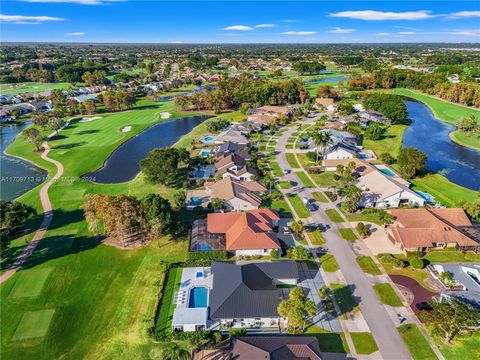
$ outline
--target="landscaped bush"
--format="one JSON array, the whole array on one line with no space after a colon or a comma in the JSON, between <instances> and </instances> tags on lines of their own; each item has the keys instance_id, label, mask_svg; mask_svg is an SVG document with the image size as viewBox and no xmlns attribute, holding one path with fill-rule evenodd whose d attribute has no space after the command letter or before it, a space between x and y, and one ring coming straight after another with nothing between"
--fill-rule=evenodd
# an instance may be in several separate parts
<instances>
[{"instance_id":1,"label":"landscaped bush","mask_svg":"<svg viewBox=\"0 0 480 360\"><path fill-rule=\"evenodd\" d=\"M384 210L382 209L368 208L363 211L363 214L377 214L382 224L391 224L393 223L395 219L394 218L391 214Z\"/></svg>"},{"instance_id":2,"label":"landscaped bush","mask_svg":"<svg viewBox=\"0 0 480 360\"><path fill-rule=\"evenodd\" d=\"M413 258L410 262L410 264L413 268L418 269L423 269L425 267L425 263L423 259L419 258Z\"/></svg>"},{"instance_id":3,"label":"landscaped bush","mask_svg":"<svg viewBox=\"0 0 480 360\"><path fill-rule=\"evenodd\" d=\"M163 342L178 341L188 341L194 344L199 344L208 340L212 339L214 333L209 330L200 331L184 332L174 332L170 330L166 330L168 331L160 332L155 334L155 340Z\"/></svg>"},{"instance_id":4,"label":"landscaped bush","mask_svg":"<svg viewBox=\"0 0 480 360\"><path fill-rule=\"evenodd\" d=\"M270 254L271 259L275 259L273 260L279 259L279 250L277 249L273 249L270 253Z\"/></svg>"},{"instance_id":5,"label":"landscaped bush","mask_svg":"<svg viewBox=\"0 0 480 360\"><path fill-rule=\"evenodd\" d=\"M219 331L215 331L214 333L213 331L212 337L212 341L216 344L220 343L222 340L222 335Z\"/></svg>"},{"instance_id":6,"label":"landscaped bush","mask_svg":"<svg viewBox=\"0 0 480 360\"><path fill-rule=\"evenodd\" d=\"M229 337L231 338L240 336L244 336L247 334L247 330L244 328L232 328L230 329L229 330Z\"/></svg>"},{"instance_id":7,"label":"landscaped bush","mask_svg":"<svg viewBox=\"0 0 480 360\"><path fill-rule=\"evenodd\" d=\"M217 132L229 125L229 121L227 119L221 118L217 118L219 119L212 120L208 122L207 121L206 127L208 131L213 132Z\"/></svg>"},{"instance_id":8,"label":"landscaped bush","mask_svg":"<svg viewBox=\"0 0 480 360\"><path fill-rule=\"evenodd\" d=\"M330 191L326 191L324 192L327 197L332 201L336 201L338 197L336 193Z\"/></svg>"},{"instance_id":9,"label":"landscaped bush","mask_svg":"<svg viewBox=\"0 0 480 360\"><path fill-rule=\"evenodd\" d=\"M325 170L324 168L319 166L315 166L315 167L308 168L307 171L310 174L320 174L324 172L325 172Z\"/></svg>"},{"instance_id":10,"label":"landscaped bush","mask_svg":"<svg viewBox=\"0 0 480 360\"><path fill-rule=\"evenodd\" d=\"M370 228L363 223L361 222L356 225L356 229L359 234L362 238L364 238L368 237L371 233Z\"/></svg>"},{"instance_id":11,"label":"landscaped bush","mask_svg":"<svg viewBox=\"0 0 480 360\"><path fill-rule=\"evenodd\" d=\"M227 260L227 251L201 251L199 252L189 252L185 264L186 267L199 266L210 266L213 261L223 261Z\"/></svg>"},{"instance_id":12,"label":"landscaped bush","mask_svg":"<svg viewBox=\"0 0 480 360\"><path fill-rule=\"evenodd\" d=\"M396 161L394 157L389 153L383 153L379 156L379 160L388 165L389 165L393 164Z\"/></svg>"},{"instance_id":13,"label":"landscaped bush","mask_svg":"<svg viewBox=\"0 0 480 360\"><path fill-rule=\"evenodd\" d=\"M395 267L400 268L404 268L408 266L409 265L408 261L407 261L400 259L397 258L390 254L381 254L377 257L379 257L380 261L384 263L393 265Z\"/></svg>"},{"instance_id":14,"label":"landscaped bush","mask_svg":"<svg viewBox=\"0 0 480 360\"><path fill-rule=\"evenodd\" d=\"M302 246L296 246L289 248L287 251L287 256L289 259L300 260L308 260L312 258L313 257L311 253L305 248Z\"/></svg>"}]
</instances>

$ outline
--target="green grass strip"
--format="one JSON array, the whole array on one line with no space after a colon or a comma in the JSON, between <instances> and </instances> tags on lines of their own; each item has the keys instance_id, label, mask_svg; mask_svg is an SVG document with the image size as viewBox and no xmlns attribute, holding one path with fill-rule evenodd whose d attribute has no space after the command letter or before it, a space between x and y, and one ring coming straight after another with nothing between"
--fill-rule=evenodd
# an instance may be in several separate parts
<instances>
[{"instance_id":1,"label":"green grass strip","mask_svg":"<svg viewBox=\"0 0 480 360\"><path fill-rule=\"evenodd\" d=\"M350 332L350 335L354 344L357 354L371 354L377 351L378 347L371 333L367 332Z\"/></svg>"},{"instance_id":2,"label":"green grass strip","mask_svg":"<svg viewBox=\"0 0 480 360\"><path fill-rule=\"evenodd\" d=\"M293 195L289 194L290 195L287 195L288 199L290 202L299 218L303 218L302 219L310 217L310 213L302 201L297 195Z\"/></svg>"},{"instance_id":3,"label":"green grass strip","mask_svg":"<svg viewBox=\"0 0 480 360\"><path fill-rule=\"evenodd\" d=\"M436 360L437 358L435 354L421 332L416 324L406 324L398 327L397 329L399 332L413 359L416 360Z\"/></svg>"},{"instance_id":4,"label":"green grass strip","mask_svg":"<svg viewBox=\"0 0 480 360\"><path fill-rule=\"evenodd\" d=\"M322 270L326 272L334 272L339 270L340 268L336 260L333 255L329 254L323 254L319 259L320 261Z\"/></svg>"},{"instance_id":5,"label":"green grass strip","mask_svg":"<svg viewBox=\"0 0 480 360\"><path fill-rule=\"evenodd\" d=\"M286 153L286 158L288 162L292 169L299 169L300 167L300 166L297 161L294 153Z\"/></svg>"},{"instance_id":6,"label":"green grass strip","mask_svg":"<svg viewBox=\"0 0 480 360\"><path fill-rule=\"evenodd\" d=\"M356 258L356 260L358 264L364 272L373 275L381 275L382 273L374 261L370 256L360 256Z\"/></svg>"},{"instance_id":7,"label":"green grass strip","mask_svg":"<svg viewBox=\"0 0 480 360\"><path fill-rule=\"evenodd\" d=\"M331 221L336 223L340 223L344 222L344 220L336 209L327 209L325 212L328 217Z\"/></svg>"},{"instance_id":8,"label":"green grass strip","mask_svg":"<svg viewBox=\"0 0 480 360\"><path fill-rule=\"evenodd\" d=\"M399 307L403 306L402 302L401 301L390 284L386 283L380 283L382 284L377 284L373 286L380 300L383 304L389 305L395 307Z\"/></svg>"},{"instance_id":9,"label":"green grass strip","mask_svg":"<svg viewBox=\"0 0 480 360\"><path fill-rule=\"evenodd\" d=\"M296 174L302 183L305 187L315 187L314 183L312 182L305 172L299 171L301 172L296 172Z\"/></svg>"},{"instance_id":10,"label":"green grass strip","mask_svg":"<svg viewBox=\"0 0 480 360\"><path fill-rule=\"evenodd\" d=\"M324 203L328 202L328 200L324 194L320 192L313 192L312 194L314 198L316 201Z\"/></svg>"},{"instance_id":11,"label":"green grass strip","mask_svg":"<svg viewBox=\"0 0 480 360\"><path fill-rule=\"evenodd\" d=\"M341 235L344 239L349 241L353 241L357 240L357 236L356 236L351 228L340 228L339 231Z\"/></svg>"},{"instance_id":12,"label":"green grass strip","mask_svg":"<svg viewBox=\"0 0 480 360\"><path fill-rule=\"evenodd\" d=\"M269 164L272 171L275 177L281 177L284 175L278 163L274 161L270 161Z\"/></svg>"}]
</instances>

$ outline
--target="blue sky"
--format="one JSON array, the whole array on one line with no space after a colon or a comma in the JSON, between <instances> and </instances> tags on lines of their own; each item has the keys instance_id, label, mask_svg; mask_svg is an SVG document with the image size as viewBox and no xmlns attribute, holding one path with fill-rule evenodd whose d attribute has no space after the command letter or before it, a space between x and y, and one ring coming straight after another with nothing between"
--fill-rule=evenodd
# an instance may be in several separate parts
<instances>
[{"instance_id":1,"label":"blue sky","mask_svg":"<svg viewBox=\"0 0 480 360\"><path fill-rule=\"evenodd\" d=\"M218 1L206 2L200 1L80 0L36 0L2 1L1 14L1 41L72 42L195 43L301 43L416 42L480 42L480 1L309 1L305 2L281 1Z\"/></svg>"}]
</instances>

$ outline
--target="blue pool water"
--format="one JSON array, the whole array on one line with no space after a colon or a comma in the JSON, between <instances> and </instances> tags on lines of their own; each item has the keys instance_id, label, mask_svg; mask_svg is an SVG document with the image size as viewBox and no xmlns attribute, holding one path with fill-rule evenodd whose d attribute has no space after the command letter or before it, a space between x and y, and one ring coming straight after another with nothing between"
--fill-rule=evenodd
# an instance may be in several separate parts
<instances>
[{"instance_id":1,"label":"blue pool water","mask_svg":"<svg viewBox=\"0 0 480 360\"><path fill-rule=\"evenodd\" d=\"M211 251L213 250L211 246L207 243L203 242L201 242L196 245L197 251Z\"/></svg>"},{"instance_id":2,"label":"blue pool water","mask_svg":"<svg viewBox=\"0 0 480 360\"><path fill-rule=\"evenodd\" d=\"M201 155L201 156L205 158L209 156L210 154L210 150L202 150Z\"/></svg>"},{"instance_id":3,"label":"blue pool water","mask_svg":"<svg viewBox=\"0 0 480 360\"><path fill-rule=\"evenodd\" d=\"M204 136L202 139L202 142L205 143L210 143L214 141L215 137L210 135L206 135L208 136Z\"/></svg>"},{"instance_id":4,"label":"blue pool water","mask_svg":"<svg viewBox=\"0 0 480 360\"><path fill-rule=\"evenodd\" d=\"M383 168L379 168L379 172L380 171L386 175L390 177L393 177L395 174L391 171L389 169Z\"/></svg>"},{"instance_id":5,"label":"blue pool water","mask_svg":"<svg viewBox=\"0 0 480 360\"><path fill-rule=\"evenodd\" d=\"M430 194L425 192L420 191L416 191L416 193L426 200L428 202L432 202L434 201L434 197Z\"/></svg>"},{"instance_id":6,"label":"blue pool water","mask_svg":"<svg viewBox=\"0 0 480 360\"><path fill-rule=\"evenodd\" d=\"M197 308L206 307L208 306L207 302L208 296L208 289L205 287L194 287L190 290L190 294L188 306L190 308Z\"/></svg>"},{"instance_id":7,"label":"blue pool water","mask_svg":"<svg viewBox=\"0 0 480 360\"><path fill-rule=\"evenodd\" d=\"M198 197L193 197L189 200L189 204L191 205L195 205L196 206L201 205L202 201L202 198Z\"/></svg>"}]
</instances>

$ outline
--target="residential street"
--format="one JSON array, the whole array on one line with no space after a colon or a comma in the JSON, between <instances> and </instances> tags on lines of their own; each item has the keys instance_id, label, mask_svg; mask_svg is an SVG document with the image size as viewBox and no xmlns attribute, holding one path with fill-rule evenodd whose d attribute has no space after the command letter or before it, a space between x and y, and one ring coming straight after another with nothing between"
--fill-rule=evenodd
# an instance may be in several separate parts
<instances>
[{"instance_id":1,"label":"residential street","mask_svg":"<svg viewBox=\"0 0 480 360\"><path fill-rule=\"evenodd\" d=\"M329 228L323 233L330 253L335 257L346 280L358 302L362 313L378 345L382 358L387 359L410 359L410 355L389 315L379 300L366 275L357 264L356 255L351 247L351 243L343 239L338 232L339 225L330 221L324 212L327 208L334 208L334 204L316 202L318 209L312 212L310 218L304 219L304 223L324 224ZM285 193L295 191L301 199L302 197L313 199L312 193L316 188L304 188L300 180L291 169L285 155L287 140L296 129L296 127L290 127L278 140L276 147L276 160L282 170L290 170L289 174L283 176L280 180L295 181L299 185L289 190L281 190Z\"/></svg>"}]
</instances>

